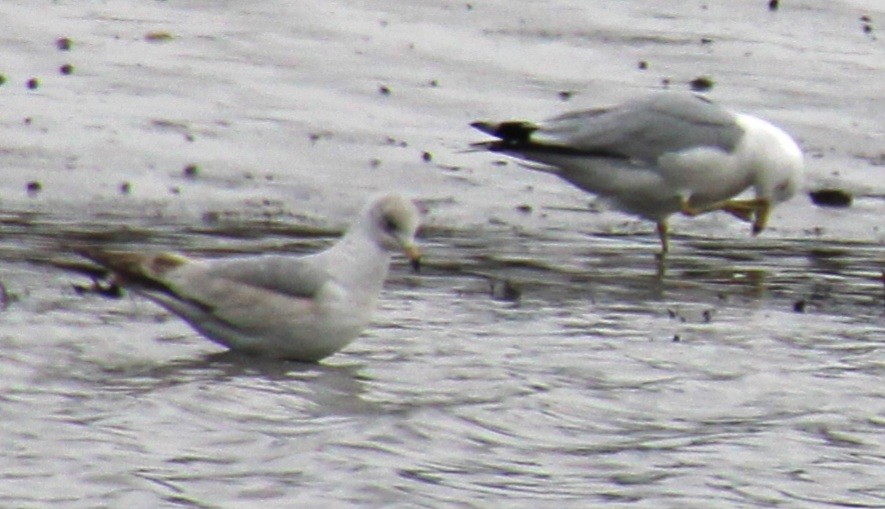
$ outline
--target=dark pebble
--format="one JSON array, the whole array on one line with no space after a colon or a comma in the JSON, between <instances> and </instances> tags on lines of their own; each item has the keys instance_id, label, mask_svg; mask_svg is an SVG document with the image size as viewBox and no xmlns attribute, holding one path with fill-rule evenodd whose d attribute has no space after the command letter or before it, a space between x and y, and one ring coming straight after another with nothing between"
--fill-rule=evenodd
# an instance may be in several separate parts
<instances>
[{"instance_id":1,"label":"dark pebble","mask_svg":"<svg viewBox=\"0 0 885 509\"><path fill-rule=\"evenodd\" d=\"M521 297L521 292L520 288L509 280L504 279L490 281L490 295L493 299L512 302L518 301Z\"/></svg>"},{"instance_id":2,"label":"dark pebble","mask_svg":"<svg viewBox=\"0 0 885 509\"><path fill-rule=\"evenodd\" d=\"M27 88L31 90L36 90L39 86L39 80L36 78L30 78L27 82Z\"/></svg>"},{"instance_id":3,"label":"dark pebble","mask_svg":"<svg viewBox=\"0 0 885 509\"><path fill-rule=\"evenodd\" d=\"M145 36L145 40L151 42L163 42L170 41L174 38L172 34L168 32L162 31L154 31L148 32Z\"/></svg>"},{"instance_id":4,"label":"dark pebble","mask_svg":"<svg viewBox=\"0 0 885 509\"><path fill-rule=\"evenodd\" d=\"M701 44L705 44L703 45L710 44L711 44L715 41L711 38L707 37L702 37L700 40Z\"/></svg>"},{"instance_id":5,"label":"dark pebble","mask_svg":"<svg viewBox=\"0 0 885 509\"><path fill-rule=\"evenodd\" d=\"M198 175L199 171L199 167L194 164L188 164L183 170L183 176L187 178L194 178Z\"/></svg>"},{"instance_id":6,"label":"dark pebble","mask_svg":"<svg viewBox=\"0 0 885 509\"><path fill-rule=\"evenodd\" d=\"M63 37L56 40L56 46L58 50L63 51L69 51L72 46L72 40L66 37Z\"/></svg>"},{"instance_id":7,"label":"dark pebble","mask_svg":"<svg viewBox=\"0 0 885 509\"><path fill-rule=\"evenodd\" d=\"M868 34L872 33L873 29L872 25L868 23L867 23L863 25L863 32L867 34Z\"/></svg>"},{"instance_id":8,"label":"dark pebble","mask_svg":"<svg viewBox=\"0 0 885 509\"><path fill-rule=\"evenodd\" d=\"M863 15L860 17L860 21L867 23L869 23L873 20L872 19L869 15Z\"/></svg>"},{"instance_id":9,"label":"dark pebble","mask_svg":"<svg viewBox=\"0 0 885 509\"><path fill-rule=\"evenodd\" d=\"M430 152L424 151L422 154L422 160L425 162L431 162L432 160L432 155Z\"/></svg>"},{"instance_id":10,"label":"dark pebble","mask_svg":"<svg viewBox=\"0 0 885 509\"><path fill-rule=\"evenodd\" d=\"M672 342L680 342L681 340L680 336L677 334L673 336Z\"/></svg>"},{"instance_id":11,"label":"dark pebble","mask_svg":"<svg viewBox=\"0 0 885 509\"><path fill-rule=\"evenodd\" d=\"M561 101L569 101L572 97L573 93L569 91L560 91L558 95Z\"/></svg>"},{"instance_id":12,"label":"dark pebble","mask_svg":"<svg viewBox=\"0 0 885 509\"><path fill-rule=\"evenodd\" d=\"M666 89L670 87L671 81L669 78L662 78L661 83L662 87Z\"/></svg>"},{"instance_id":13,"label":"dark pebble","mask_svg":"<svg viewBox=\"0 0 885 509\"><path fill-rule=\"evenodd\" d=\"M392 93L389 87L385 85L383 85L379 87L379 93L382 95L388 96Z\"/></svg>"},{"instance_id":14,"label":"dark pebble","mask_svg":"<svg viewBox=\"0 0 885 509\"><path fill-rule=\"evenodd\" d=\"M26 184L26 190L28 194L32 196L38 194L42 189L42 184L38 181L31 181Z\"/></svg>"},{"instance_id":15,"label":"dark pebble","mask_svg":"<svg viewBox=\"0 0 885 509\"><path fill-rule=\"evenodd\" d=\"M439 86L438 80L434 79L429 82L429 86L434 87L434 88Z\"/></svg>"},{"instance_id":16,"label":"dark pebble","mask_svg":"<svg viewBox=\"0 0 885 509\"><path fill-rule=\"evenodd\" d=\"M69 75L73 73L74 69L73 65L69 64L63 64L59 69L60 73L64 75Z\"/></svg>"},{"instance_id":17,"label":"dark pebble","mask_svg":"<svg viewBox=\"0 0 885 509\"><path fill-rule=\"evenodd\" d=\"M779 7L779 0L770 0L768 4L768 7L770 11L777 11Z\"/></svg>"},{"instance_id":18,"label":"dark pebble","mask_svg":"<svg viewBox=\"0 0 885 509\"><path fill-rule=\"evenodd\" d=\"M124 182L120 184L120 190L121 194L128 195L131 193L131 184L128 182Z\"/></svg>"},{"instance_id":19,"label":"dark pebble","mask_svg":"<svg viewBox=\"0 0 885 509\"><path fill-rule=\"evenodd\" d=\"M793 305L793 311L797 313L804 313L805 311L806 306L806 302L803 298L799 300L795 301Z\"/></svg>"},{"instance_id":20,"label":"dark pebble","mask_svg":"<svg viewBox=\"0 0 885 509\"><path fill-rule=\"evenodd\" d=\"M522 213L527 214L531 213L533 209L530 205L526 204L521 204L516 207L516 210Z\"/></svg>"},{"instance_id":21,"label":"dark pebble","mask_svg":"<svg viewBox=\"0 0 885 509\"><path fill-rule=\"evenodd\" d=\"M698 92L710 90L713 86L714 82L712 78L704 76L700 76L689 82L691 90Z\"/></svg>"},{"instance_id":22,"label":"dark pebble","mask_svg":"<svg viewBox=\"0 0 885 509\"><path fill-rule=\"evenodd\" d=\"M0 74L0 85L3 85L6 81L6 77L4 75Z\"/></svg>"},{"instance_id":23,"label":"dark pebble","mask_svg":"<svg viewBox=\"0 0 885 509\"><path fill-rule=\"evenodd\" d=\"M219 223L221 218L221 214L217 211L208 211L203 214L201 218L203 223L207 224L212 225Z\"/></svg>"},{"instance_id":24,"label":"dark pebble","mask_svg":"<svg viewBox=\"0 0 885 509\"><path fill-rule=\"evenodd\" d=\"M638 62L638 67L640 70L644 70L648 69L648 62L644 60Z\"/></svg>"},{"instance_id":25,"label":"dark pebble","mask_svg":"<svg viewBox=\"0 0 885 509\"><path fill-rule=\"evenodd\" d=\"M852 202L852 195L844 190L834 189L821 189L819 190L809 192L809 196L814 204L823 207L845 208L851 206Z\"/></svg>"}]
</instances>

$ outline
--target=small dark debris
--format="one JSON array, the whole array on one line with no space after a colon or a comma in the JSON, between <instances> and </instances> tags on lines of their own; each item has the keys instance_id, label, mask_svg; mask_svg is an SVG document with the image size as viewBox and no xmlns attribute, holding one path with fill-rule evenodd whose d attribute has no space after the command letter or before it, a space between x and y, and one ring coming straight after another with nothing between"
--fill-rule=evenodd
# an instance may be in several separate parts
<instances>
[{"instance_id":1,"label":"small dark debris","mask_svg":"<svg viewBox=\"0 0 885 509\"><path fill-rule=\"evenodd\" d=\"M26 190L29 196L34 196L42 190L42 184L38 181L31 181L26 184Z\"/></svg>"},{"instance_id":2,"label":"small dark debris","mask_svg":"<svg viewBox=\"0 0 885 509\"><path fill-rule=\"evenodd\" d=\"M187 133L184 137L187 142L194 142L195 140L195 138L193 134Z\"/></svg>"},{"instance_id":3,"label":"small dark debris","mask_svg":"<svg viewBox=\"0 0 885 509\"><path fill-rule=\"evenodd\" d=\"M1 74L0 75L0 85L4 85L7 80L5 76Z\"/></svg>"},{"instance_id":4,"label":"small dark debris","mask_svg":"<svg viewBox=\"0 0 885 509\"><path fill-rule=\"evenodd\" d=\"M573 95L573 92L569 91L560 91L558 94L560 100L565 101L567 101L571 99Z\"/></svg>"},{"instance_id":5,"label":"small dark debris","mask_svg":"<svg viewBox=\"0 0 885 509\"><path fill-rule=\"evenodd\" d=\"M872 24L866 23L864 24L863 25L863 32L866 34L871 34L873 30Z\"/></svg>"},{"instance_id":6,"label":"small dark debris","mask_svg":"<svg viewBox=\"0 0 885 509\"><path fill-rule=\"evenodd\" d=\"M129 195L131 192L131 184L128 182L124 182L120 184L119 189L121 194L125 195Z\"/></svg>"},{"instance_id":7,"label":"small dark debris","mask_svg":"<svg viewBox=\"0 0 885 509\"><path fill-rule=\"evenodd\" d=\"M689 83L691 90L698 92L707 91L711 89L714 85L714 82L712 78L705 76L700 76L690 81Z\"/></svg>"},{"instance_id":8,"label":"small dark debris","mask_svg":"<svg viewBox=\"0 0 885 509\"><path fill-rule=\"evenodd\" d=\"M793 311L797 313L803 313L805 312L806 304L807 304L805 299L799 299L793 303Z\"/></svg>"},{"instance_id":9,"label":"small dark debris","mask_svg":"<svg viewBox=\"0 0 885 509\"><path fill-rule=\"evenodd\" d=\"M860 17L860 21L869 23L870 22L872 21L872 18L868 15L865 14Z\"/></svg>"},{"instance_id":10,"label":"small dark debris","mask_svg":"<svg viewBox=\"0 0 885 509\"><path fill-rule=\"evenodd\" d=\"M680 342L681 340L680 336L677 334L675 334L672 339L672 342Z\"/></svg>"},{"instance_id":11,"label":"small dark debris","mask_svg":"<svg viewBox=\"0 0 885 509\"><path fill-rule=\"evenodd\" d=\"M79 285L75 284L71 286L78 295L91 294L95 294L110 298L118 299L124 297L124 290L115 282L111 282L103 283L96 279L93 279L93 284L90 286Z\"/></svg>"},{"instance_id":12,"label":"small dark debris","mask_svg":"<svg viewBox=\"0 0 885 509\"><path fill-rule=\"evenodd\" d=\"M432 154L428 151L424 151L423 153L422 151L422 160L425 162L431 162L433 158Z\"/></svg>"},{"instance_id":13,"label":"small dark debris","mask_svg":"<svg viewBox=\"0 0 885 509\"><path fill-rule=\"evenodd\" d=\"M59 72L64 75L69 75L73 73L74 69L73 65L69 64L64 64L59 68Z\"/></svg>"},{"instance_id":14,"label":"small dark debris","mask_svg":"<svg viewBox=\"0 0 885 509\"><path fill-rule=\"evenodd\" d=\"M671 83L671 80L668 78L662 78L661 80L661 84L664 89L668 89Z\"/></svg>"},{"instance_id":15,"label":"small dark debris","mask_svg":"<svg viewBox=\"0 0 885 509\"><path fill-rule=\"evenodd\" d=\"M672 319L674 319L677 317L677 313L673 310L671 309L667 309L668 316Z\"/></svg>"},{"instance_id":16,"label":"small dark debris","mask_svg":"<svg viewBox=\"0 0 885 509\"><path fill-rule=\"evenodd\" d=\"M30 78L27 82L26 84L28 89L33 90L37 89L39 86L39 80L36 78Z\"/></svg>"},{"instance_id":17,"label":"small dark debris","mask_svg":"<svg viewBox=\"0 0 885 509\"><path fill-rule=\"evenodd\" d=\"M27 117L23 119L23 123L26 125L31 125L33 121L32 117Z\"/></svg>"},{"instance_id":18,"label":"small dark debris","mask_svg":"<svg viewBox=\"0 0 885 509\"><path fill-rule=\"evenodd\" d=\"M726 301L728 297L727 296L726 294L722 292L718 292L717 294L717 298L721 301Z\"/></svg>"},{"instance_id":19,"label":"small dark debris","mask_svg":"<svg viewBox=\"0 0 885 509\"><path fill-rule=\"evenodd\" d=\"M429 82L429 86L435 88L439 86L438 80L434 79Z\"/></svg>"},{"instance_id":20,"label":"small dark debris","mask_svg":"<svg viewBox=\"0 0 885 509\"><path fill-rule=\"evenodd\" d=\"M391 146L398 146L404 148L408 147L408 143L405 141L401 141L389 136L385 138L385 144Z\"/></svg>"},{"instance_id":21,"label":"small dark debris","mask_svg":"<svg viewBox=\"0 0 885 509\"><path fill-rule=\"evenodd\" d=\"M853 198L851 194L846 191L838 189L821 189L819 190L809 192L809 196L814 204L823 207L845 208L851 206Z\"/></svg>"},{"instance_id":22,"label":"small dark debris","mask_svg":"<svg viewBox=\"0 0 885 509\"><path fill-rule=\"evenodd\" d=\"M465 3L466 10L470 11L474 8L472 4L468 3L466 5Z\"/></svg>"},{"instance_id":23,"label":"small dark debris","mask_svg":"<svg viewBox=\"0 0 885 509\"><path fill-rule=\"evenodd\" d=\"M521 297L522 292L519 287L509 280L507 279L494 279L490 281L490 295L493 299L512 302L518 301Z\"/></svg>"},{"instance_id":24,"label":"small dark debris","mask_svg":"<svg viewBox=\"0 0 885 509\"><path fill-rule=\"evenodd\" d=\"M527 204L521 204L516 207L516 210L524 214L530 214L533 210L532 206L531 206Z\"/></svg>"},{"instance_id":25,"label":"small dark debris","mask_svg":"<svg viewBox=\"0 0 885 509\"><path fill-rule=\"evenodd\" d=\"M644 60L638 62L638 69L643 70L649 69L648 68L648 62Z\"/></svg>"},{"instance_id":26,"label":"small dark debris","mask_svg":"<svg viewBox=\"0 0 885 509\"><path fill-rule=\"evenodd\" d=\"M165 42L169 41L173 39L173 35L171 33L164 31L150 31L145 36L145 40L151 42Z\"/></svg>"},{"instance_id":27,"label":"small dark debris","mask_svg":"<svg viewBox=\"0 0 885 509\"><path fill-rule=\"evenodd\" d=\"M715 41L711 38L707 37L703 37L700 39L700 43L704 45L711 44Z\"/></svg>"},{"instance_id":28,"label":"small dark debris","mask_svg":"<svg viewBox=\"0 0 885 509\"><path fill-rule=\"evenodd\" d=\"M369 161L369 163L370 167L375 168L379 167L381 164L381 160L377 158L374 158Z\"/></svg>"},{"instance_id":29,"label":"small dark debris","mask_svg":"<svg viewBox=\"0 0 885 509\"><path fill-rule=\"evenodd\" d=\"M179 187L175 186L173 186L169 188L170 193L174 195L180 195L181 191Z\"/></svg>"},{"instance_id":30,"label":"small dark debris","mask_svg":"<svg viewBox=\"0 0 885 509\"><path fill-rule=\"evenodd\" d=\"M702 314L704 323L710 323L712 319L712 310L707 309L709 310L704 310Z\"/></svg>"},{"instance_id":31,"label":"small dark debris","mask_svg":"<svg viewBox=\"0 0 885 509\"><path fill-rule=\"evenodd\" d=\"M201 219L204 224L210 225L214 225L220 222L221 217L221 213L217 211L208 211L201 215Z\"/></svg>"},{"instance_id":32,"label":"small dark debris","mask_svg":"<svg viewBox=\"0 0 885 509\"><path fill-rule=\"evenodd\" d=\"M384 85L381 85L378 90L381 95L388 96L391 94L391 90L388 86Z\"/></svg>"},{"instance_id":33,"label":"small dark debris","mask_svg":"<svg viewBox=\"0 0 885 509\"><path fill-rule=\"evenodd\" d=\"M192 179L197 177L199 173L199 167L194 164L189 164L184 168L182 173L184 177Z\"/></svg>"},{"instance_id":34,"label":"small dark debris","mask_svg":"<svg viewBox=\"0 0 885 509\"><path fill-rule=\"evenodd\" d=\"M69 51L71 48L73 43L71 39L66 37L63 37L56 40L56 46L58 50L63 51Z\"/></svg>"},{"instance_id":35,"label":"small dark debris","mask_svg":"<svg viewBox=\"0 0 885 509\"><path fill-rule=\"evenodd\" d=\"M779 0L770 0L768 4L768 6L769 10L773 12L778 10L779 6Z\"/></svg>"}]
</instances>

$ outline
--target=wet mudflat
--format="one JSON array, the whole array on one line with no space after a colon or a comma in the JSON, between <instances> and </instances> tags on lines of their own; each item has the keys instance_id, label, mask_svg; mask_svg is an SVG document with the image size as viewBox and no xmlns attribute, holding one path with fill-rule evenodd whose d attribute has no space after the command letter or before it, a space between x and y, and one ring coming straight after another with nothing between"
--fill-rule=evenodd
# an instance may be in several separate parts
<instances>
[{"instance_id":1,"label":"wet mudflat","mask_svg":"<svg viewBox=\"0 0 885 509\"><path fill-rule=\"evenodd\" d=\"M98 5L6 3L0 9L10 28L0 37L3 66L0 162L0 280L4 287L0 348L0 505L12 507L500 507L885 507L885 454L883 232L883 44L877 33L885 13L872 2L784 2L775 13L762 2L734 2L729 9L698 3L666 8L653 2L622 2L604 9L568 2L545 3L345 2L152 3L135 6L113 1ZM546 117L567 108L606 103L662 86L685 86L700 75L713 77L712 98L774 120L796 136L808 154L808 188L839 187L855 197L849 208L819 208L803 195L775 210L769 230L754 239L746 225L724 215L674 220L673 252L662 268L653 257L658 243L650 225L590 204L593 197L489 155L461 152L475 137L466 124L477 117ZM270 251L308 252L328 245L368 195L390 189L411 192L428 208L423 241L425 271L413 275L401 259L395 263L373 327L352 345L317 366L271 362L225 353L146 300L77 295L71 284L88 282L42 262L71 258L65 247L77 242L135 249L176 249L203 256Z\"/></svg>"}]
</instances>

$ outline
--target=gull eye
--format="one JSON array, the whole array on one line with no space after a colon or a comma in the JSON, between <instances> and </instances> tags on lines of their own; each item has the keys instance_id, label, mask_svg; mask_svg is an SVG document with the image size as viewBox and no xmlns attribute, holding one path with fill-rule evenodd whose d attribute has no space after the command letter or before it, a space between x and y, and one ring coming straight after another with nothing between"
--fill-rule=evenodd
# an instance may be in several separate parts
<instances>
[{"instance_id":1,"label":"gull eye","mask_svg":"<svg viewBox=\"0 0 885 509\"><path fill-rule=\"evenodd\" d=\"M382 223L385 231L389 233L393 233L398 229L398 225L395 220L388 216L384 216L382 219Z\"/></svg>"}]
</instances>

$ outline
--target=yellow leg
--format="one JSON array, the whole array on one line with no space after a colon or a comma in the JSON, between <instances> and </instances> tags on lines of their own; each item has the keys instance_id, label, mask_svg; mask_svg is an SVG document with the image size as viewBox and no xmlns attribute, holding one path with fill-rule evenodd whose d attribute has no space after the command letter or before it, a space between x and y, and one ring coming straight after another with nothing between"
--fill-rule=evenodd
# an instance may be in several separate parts
<instances>
[{"instance_id":1,"label":"yellow leg","mask_svg":"<svg viewBox=\"0 0 885 509\"><path fill-rule=\"evenodd\" d=\"M757 235L763 231L767 224L771 209L771 203L766 199L762 199L756 214L756 218L753 224L753 228L752 229L753 235Z\"/></svg>"},{"instance_id":2,"label":"yellow leg","mask_svg":"<svg viewBox=\"0 0 885 509\"><path fill-rule=\"evenodd\" d=\"M724 211L744 221L753 222L753 234L757 235L766 227L771 208L771 204L769 200L765 198L756 198L747 200L728 200L703 207L695 207L690 204L687 199L683 199L681 203L681 212L692 217L705 213L718 210Z\"/></svg>"}]
</instances>

